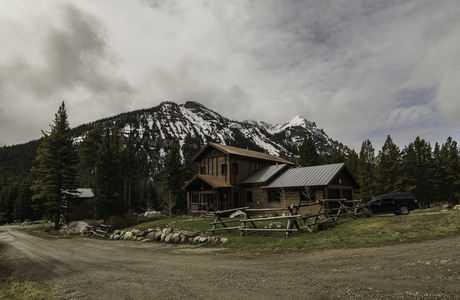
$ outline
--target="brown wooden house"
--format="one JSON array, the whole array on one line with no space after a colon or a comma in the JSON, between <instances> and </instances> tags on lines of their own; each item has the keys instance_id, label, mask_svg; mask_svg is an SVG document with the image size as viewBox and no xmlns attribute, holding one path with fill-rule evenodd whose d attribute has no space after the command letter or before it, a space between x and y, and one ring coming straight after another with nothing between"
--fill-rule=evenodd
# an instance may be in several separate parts
<instances>
[{"instance_id":1,"label":"brown wooden house","mask_svg":"<svg viewBox=\"0 0 460 300\"><path fill-rule=\"evenodd\" d=\"M200 214L216 210L223 210L240 207L245 205L245 187L242 183L247 179L265 167L278 164L289 165L294 164L279 157L259 152L213 143L209 143L191 160L197 165L199 173L190 180L183 188L187 193L188 209L190 214Z\"/></svg>"},{"instance_id":2,"label":"brown wooden house","mask_svg":"<svg viewBox=\"0 0 460 300\"><path fill-rule=\"evenodd\" d=\"M354 190L360 187L352 173L344 163L300 168L293 168L293 163L272 155L213 143L209 143L192 159L198 167L199 173L190 180L183 188L187 192L188 208L190 214L203 214L210 211L223 210L247 206L251 208L284 208L292 204L297 204L303 201L315 201L323 199L354 199Z\"/></svg>"}]
</instances>

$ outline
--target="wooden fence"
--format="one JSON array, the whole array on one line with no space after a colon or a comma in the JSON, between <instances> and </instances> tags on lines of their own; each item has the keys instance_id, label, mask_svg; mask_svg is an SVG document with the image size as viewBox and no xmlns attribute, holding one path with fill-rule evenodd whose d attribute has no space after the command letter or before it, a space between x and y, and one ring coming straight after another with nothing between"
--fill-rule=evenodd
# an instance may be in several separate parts
<instances>
[{"instance_id":1,"label":"wooden fence","mask_svg":"<svg viewBox=\"0 0 460 300\"><path fill-rule=\"evenodd\" d=\"M339 218L351 216L355 218L361 214L358 210L361 200L331 199L326 199L315 202L301 203L284 208L258 209L252 209L245 207L213 212L214 222L209 223L213 227L208 231L212 232L226 230L239 230L242 237L245 232L249 231L262 232L260 231L271 232L285 232L287 237L293 232L302 230L302 227L313 233L313 226L323 226L326 224L336 225ZM256 225L258 223L268 221L287 221L284 228L267 228L260 224ZM290 212L286 215L265 217L251 218L250 214L257 213L275 212L283 211ZM318 206L317 212L312 214L302 215L300 209L308 206ZM244 218L227 219L223 219L228 215L232 214L239 211ZM226 226L231 224L233 226Z\"/></svg>"}]
</instances>

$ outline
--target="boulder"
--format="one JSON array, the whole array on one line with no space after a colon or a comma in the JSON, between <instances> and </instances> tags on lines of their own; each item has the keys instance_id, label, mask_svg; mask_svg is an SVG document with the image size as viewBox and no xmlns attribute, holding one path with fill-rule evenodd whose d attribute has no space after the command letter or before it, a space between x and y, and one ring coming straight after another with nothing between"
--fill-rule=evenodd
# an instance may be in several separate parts
<instances>
[{"instance_id":1,"label":"boulder","mask_svg":"<svg viewBox=\"0 0 460 300\"><path fill-rule=\"evenodd\" d=\"M164 230L163 228L163 233L168 235L169 234L173 232L173 229L171 228L165 228Z\"/></svg>"},{"instance_id":2,"label":"boulder","mask_svg":"<svg viewBox=\"0 0 460 300\"><path fill-rule=\"evenodd\" d=\"M148 232L147 239L150 241L155 241L156 239L155 234L156 236L156 232L150 232L149 234Z\"/></svg>"},{"instance_id":3,"label":"boulder","mask_svg":"<svg viewBox=\"0 0 460 300\"><path fill-rule=\"evenodd\" d=\"M129 231L125 232L125 234L123 235L123 239L126 240L130 239L132 235L133 235L131 231Z\"/></svg>"},{"instance_id":4,"label":"boulder","mask_svg":"<svg viewBox=\"0 0 460 300\"><path fill-rule=\"evenodd\" d=\"M195 237L199 235L199 233L197 232L188 231L184 231L182 234L187 237Z\"/></svg>"},{"instance_id":5,"label":"boulder","mask_svg":"<svg viewBox=\"0 0 460 300\"><path fill-rule=\"evenodd\" d=\"M180 241L180 234L178 233L174 233L172 237L171 238L171 243L179 243Z\"/></svg>"},{"instance_id":6,"label":"boulder","mask_svg":"<svg viewBox=\"0 0 460 300\"><path fill-rule=\"evenodd\" d=\"M167 243L171 242L171 240L173 236L173 235L174 234L170 233L168 234L167 234L164 241Z\"/></svg>"},{"instance_id":7,"label":"boulder","mask_svg":"<svg viewBox=\"0 0 460 300\"><path fill-rule=\"evenodd\" d=\"M161 230L160 232L155 232L155 241L161 241L162 234Z\"/></svg>"},{"instance_id":8,"label":"boulder","mask_svg":"<svg viewBox=\"0 0 460 300\"><path fill-rule=\"evenodd\" d=\"M451 204L447 203L446 203L442 205L442 209L452 209L452 208Z\"/></svg>"}]
</instances>

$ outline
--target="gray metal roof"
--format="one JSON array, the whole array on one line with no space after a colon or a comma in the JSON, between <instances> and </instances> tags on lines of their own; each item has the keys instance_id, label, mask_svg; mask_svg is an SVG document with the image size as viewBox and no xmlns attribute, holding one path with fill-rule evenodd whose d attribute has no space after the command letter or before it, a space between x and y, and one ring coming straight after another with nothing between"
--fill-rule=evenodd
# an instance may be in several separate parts
<instances>
[{"instance_id":1,"label":"gray metal roof","mask_svg":"<svg viewBox=\"0 0 460 300\"><path fill-rule=\"evenodd\" d=\"M343 162L338 164L323 165L317 166L305 167L288 169L282 174L276 178L271 182L263 188L273 188L294 187L317 186L325 186L329 184L334 178L342 169L345 165Z\"/></svg>"},{"instance_id":2,"label":"gray metal roof","mask_svg":"<svg viewBox=\"0 0 460 300\"><path fill-rule=\"evenodd\" d=\"M93 198L94 196L93 192L91 188L79 188L76 190L80 193L79 198Z\"/></svg>"},{"instance_id":3,"label":"gray metal roof","mask_svg":"<svg viewBox=\"0 0 460 300\"><path fill-rule=\"evenodd\" d=\"M75 196L79 198L93 198L94 196L93 192L91 188L79 188L75 189L76 193L72 193L74 194L74 196ZM69 193L65 190L62 192L67 193Z\"/></svg>"},{"instance_id":4,"label":"gray metal roof","mask_svg":"<svg viewBox=\"0 0 460 300\"><path fill-rule=\"evenodd\" d=\"M287 164L276 164L278 165L274 165L266 167L262 169L243 182L245 184L251 184L264 183L266 182L283 170L283 169L287 167Z\"/></svg>"}]
</instances>

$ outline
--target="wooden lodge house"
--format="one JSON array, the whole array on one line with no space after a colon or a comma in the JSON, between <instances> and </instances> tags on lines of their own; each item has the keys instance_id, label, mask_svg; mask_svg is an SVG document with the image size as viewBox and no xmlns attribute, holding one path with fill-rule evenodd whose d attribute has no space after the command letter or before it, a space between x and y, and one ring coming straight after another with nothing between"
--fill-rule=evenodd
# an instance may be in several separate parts
<instances>
[{"instance_id":1,"label":"wooden lodge house","mask_svg":"<svg viewBox=\"0 0 460 300\"><path fill-rule=\"evenodd\" d=\"M198 167L199 174L195 175L183 188L187 193L188 213L194 215L204 214L213 211L231 209L246 206L253 208L285 208L292 204L297 204L302 201L315 201L323 199L354 199L354 190L360 187L356 179L344 163L310 167L294 168L294 163L273 155L209 142L203 149L198 152L192 160Z\"/></svg>"}]
</instances>

